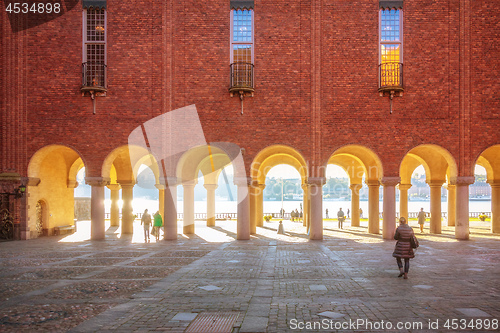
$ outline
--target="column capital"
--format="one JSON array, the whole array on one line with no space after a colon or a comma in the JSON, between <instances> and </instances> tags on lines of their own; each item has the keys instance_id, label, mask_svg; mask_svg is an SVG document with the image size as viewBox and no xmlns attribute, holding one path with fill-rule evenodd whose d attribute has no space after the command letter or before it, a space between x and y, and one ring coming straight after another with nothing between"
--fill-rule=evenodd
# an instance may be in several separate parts
<instances>
[{"instance_id":1,"label":"column capital","mask_svg":"<svg viewBox=\"0 0 500 333\"><path fill-rule=\"evenodd\" d=\"M205 184L203 185L206 190L216 190L218 188L218 184Z\"/></svg>"},{"instance_id":2,"label":"column capital","mask_svg":"<svg viewBox=\"0 0 500 333\"><path fill-rule=\"evenodd\" d=\"M251 184L250 182L249 186L257 188L263 189L267 186L264 184L260 184L258 180L251 180Z\"/></svg>"},{"instance_id":3,"label":"column capital","mask_svg":"<svg viewBox=\"0 0 500 333\"><path fill-rule=\"evenodd\" d=\"M470 185L474 183L475 181L475 177L461 176L460 177L456 177L456 178L451 180L450 183L452 185Z\"/></svg>"},{"instance_id":4,"label":"column capital","mask_svg":"<svg viewBox=\"0 0 500 333\"><path fill-rule=\"evenodd\" d=\"M402 183L398 184L399 191L400 190L408 190L413 186L410 184L400 184Z\"/></svg>"},{"instance_id":5,"label":"column capital","mask_svg":"<svg viewBox=\"0 0 500 333\"><path fill-rule=\"evenodd\" d=\"M182 184L183 187L187 187L194 186L192 187L196 186L197 182L197 180L185 180L187 181L183 181Z\"/></svg>"},{"instance_id":6,"label":"column capital","mask_svg":"<svg viewBox=\"0 0 500 333\"><path fill-rule=\"evenodd\" d=\"M248 186L252 184L252 178L250 177L234 177L233 181L234 185L239 186Z\"/></svg>"},{"instance_id":7,"label":"column capital","mask_svg":"<svg viewBox=\"0 0 500 333\"><path fill-rule=\"evenodd\" d=\"M449 182L444 185L443 186L444 188L448 190L453 189L457 186L454 184L450 184Z\"/></svg>"},{"instance_id":8,"label":"column capital","mask_svg":"<svg viewBox=\"0 0 500 333\"><path fill-rule=\"evenodd\" d=\"M383 177L381 180L381 184L384 186L391 186L395 187L397 184L401 182L401 177Z\"/></svg>"},{"instance_id":9,"label":"column capital","mask_svg":"<svg viewBox=\"0 0 500 333\"><path fill-rule=\"evenodd\" d=\"M365 180L365 183L368 185L366 186L372 187L376 187L374 186L379 187L380 185L380 181L377 179L367 179L369 180Z\"/></svg>"},{"instance_id":10,"label":"column capital","mask_svg":"<svg viewBox=\"0 0 500 333\"><path fill-rule=\"evenodd\" d=\"M182 184L182 180L180 178L174 177L160 177L160 184L166 186L176 186Z\"/></svg>"},{"instance_id":11,"label":"column capital","mask_svg":"<svg viewBox=\"0 0 500 333\"><path fill-rule=\"evenodd\" d=\"M104 177L85 177L85 182L87 185L94 186L98 186L102 187L108 185L110 182L110 178Z\"/></svg>"},{"instance_id":12,"label":"column capital","mask_svg":"<svg viewBox=\"0 0 500 333\"><path fill-rule=\"evenodd\" d=\"M312 186L323 186L325 183L326 185L326 177L308 177L307 181L307 185Z\"/></svg>"},{"instance_id":13,"label":"column capital","mask_svg":"<svg viewBox=\"0 0 500 333\"><path fill-rule=\"evenodd\" d=\"M117 182L122 188L125 187L131 186L133 187L136 183L135 181L131 180L117 180Z\"/></svg>"},{"instance_id":14,"label":"column capital","mask_svg":"<svg viewBox=\"0 0 500 333\"><path fill-rule=\"evenodd\" d=\"M163 184L157 184L153 185L159 190L165 190L166 188L167 187Z\"/></svg>"},{"instance_id":15,"label":"column capital","mask_svg":"<svg viewBox=\"0 0 500 333\"><path fill-rule=\"evenodd\" d=\"M495 180L495 179L493 180L487 180L486 182L492 187L500 187L500 180Z\"/></svg>"},{"instance_id":16,"label":"column capital","mask_svg":"<svg viewBox=\"0 0 500 333\"><path fill-rule=\"evenodd\" d=\"M108 183L107 188L112 191L115 190L120 190L121 187L120 184L109 184Z\"/></svg>"},{"instance_id":17,"label":"column capital","mask_svg":"<svg viewBox=\"0 0 500 333\"><path fill-rule=\"evenodd\" d=\"M361 184L350 184L349 187L352 190L357 190L361 188L362 188L363 185Z\"/></svg>"},{"instance_id":18,"label":"column capital","mask_svg":"<svg viewBox=\"0 0 500 333\"><path fill-rule=\"evenodd\" d=\"M39 185L41 180L39 179L41 178L30 177L26 177L25 184L27 186L35 186L35 187Z\"/></svg>"},{"instance_id":19,"label":"column capital","mask_svg":"<svg viewBox=\"0 0 500 333\"><path fill-rule=\"evenodd\" d=\"M445 180L438 180L440 179L436 180L432 179L428 181L425 182L431 187L441 187L445 182Z\"/></svg>"},{"instance_id":20,"label":"column capital","mask_svg":"<svg viewBox=\"0 0 500 333\"><path fill-rule=\"evenodd\" d=\"M79 184L78 181L74 180L68 180L67 183L67 187L70 188L74 188L78 187Z\"/></svg>"}]
</instances>

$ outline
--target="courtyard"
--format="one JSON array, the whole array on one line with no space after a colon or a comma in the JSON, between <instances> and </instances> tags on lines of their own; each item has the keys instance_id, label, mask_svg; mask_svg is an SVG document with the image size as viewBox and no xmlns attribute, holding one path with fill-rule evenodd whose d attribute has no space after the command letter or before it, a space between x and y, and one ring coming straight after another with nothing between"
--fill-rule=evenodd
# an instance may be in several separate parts
<instances>
[{"instance_id":1,"label":"courtyard","mask_svg":"<svg viewBox=\"0 0 500 333\"><path fill-rule=\"evenodd\" d=\"M309 241L302 223L284 221L285 235L277 235L278 221L271 221L257 228L257 234L247 241L236 241L236 221L217 221L216 227L207 227L204 221L197 222L195 235L179 235L177 241L144 242L141 226L135 221L133 235L122 236L117 228L108 226L104 241L89 241L89 223L79 222L76 233L69 235L42 237L25 242L0 242L0 332L143 332L156 331L179 332L263 332L323 331L355 332L413 332L484 331L497 329L500 316L500 287L498 279L500 272L500 236L490 233L488 222L471 222L470 241L455 240L453 228L443 225L443 234L420 234L416 223L411 221L421 245L412 261L408 281L397 277L398 270L392 254L395 241L383 240L382 235L367 234L367 222L362 221L360 227L351 227L348 220L341 231L334 220L324 220L324 241Z\"/></svg>"}]
</instances>

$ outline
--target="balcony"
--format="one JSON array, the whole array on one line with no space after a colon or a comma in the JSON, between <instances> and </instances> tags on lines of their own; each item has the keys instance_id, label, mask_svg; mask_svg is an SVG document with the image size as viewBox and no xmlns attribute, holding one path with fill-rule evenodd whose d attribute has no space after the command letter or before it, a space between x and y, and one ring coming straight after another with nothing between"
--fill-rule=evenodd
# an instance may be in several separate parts
<instances>
[{"instance_id":1,"label":"balcony","mask_svg":"<svg viewBox=\"0 0 500 333\"><path fill-rule=\"evenodd\" d=\"M381 93L386 92L391 92L392 95L396 92L403 92L403 64L396 62L387 62L379 65L379 87L378 91Z\"/></svg>"},{"instance_id":2,"label":"balcony","mask_svg":"<svg viewBox=\"0 0 500 333\"><path fill-rule=\"evenodd\" d=\"M106 86L106 65L102 62L87 62L82 64L82 85L81 89L82 93L89 92L93 95L97 93L103 93L107 91Z\"/></svg>"},{"instance_id":3,"label":"balcony","mask_svg":"<svg viewBox=\"0 0 500 333\"><path fill-rule=\"evenodd\" d=\"M236 62L230 65L230 86L229 91L233 96L233 93L238 93L241 95L248 93L253 96L254 88L254 75L253 73L254 65L250 63L240 62Z\"/></svg>"}]
</instances>

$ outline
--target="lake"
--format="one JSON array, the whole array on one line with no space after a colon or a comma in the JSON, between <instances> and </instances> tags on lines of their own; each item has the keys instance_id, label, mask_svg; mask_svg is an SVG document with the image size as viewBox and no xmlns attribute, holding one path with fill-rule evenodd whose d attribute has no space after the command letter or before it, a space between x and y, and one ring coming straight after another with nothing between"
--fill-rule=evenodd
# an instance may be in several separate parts
<instances>
[{"instance_id":1,"label":"lake","mask_svg":"<svg viewBox=\"0 0 500 333\"><path fill-rule=\"evenodd\" d=\"M142 213L146 208L151 212L156 212L159 208L158 201L140 198L134 198L133 205L134 213ZM350 201L331 201L323 200L323 214L325 218L325 211L328 207L330 218L335 217L337 212L341 207L345 213L351 206ZM216 201L216 213L237 213L237 201ZM491 212L491 201L469 201L469 212ZM421 207L428 213L430 210L430 201L408 201L408 212L419 212ZM264 201L264 205L263 209L264 213L278 213L282 206L282 201ZM283 207L286 213L296 209L300 210L301 201L283 201ZM206 201L195 201L195 213L207 213L207 205ZM368 201L360 201L360 207L364 213L364 217L367 217L368 209ZM178 213L182 213L183 201L177 201ZM108 198L105 202L106 213L110 212L110 201ZM447 201L442 201L442 212L447 212ZM383 212L383 202L381 199L379 205L380 212ZM399 200L396 203L396 209L399 213Z\"/></svg>"}]
</instances>

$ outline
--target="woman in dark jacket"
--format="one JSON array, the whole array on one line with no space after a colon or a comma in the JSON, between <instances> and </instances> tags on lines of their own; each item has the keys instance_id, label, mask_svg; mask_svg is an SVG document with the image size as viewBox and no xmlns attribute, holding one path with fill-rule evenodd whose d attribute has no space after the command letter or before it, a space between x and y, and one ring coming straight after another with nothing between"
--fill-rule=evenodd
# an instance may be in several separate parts
<instances>
[{"instance_id":1,"label":"woman in dark jacket","mask_svg":"<svg viewBox=\"0 0 500 333\"><path fill-rule=\"evenodd\" d=\"M402 216L399 221L400 225L396 230L394 237L397 241L393 255L396 258L398 266L400 270L399 278L404 275L404 279L408 278L408 273L410 265L409 260L415 256L412 248L410 240L414 235L413 229L406 223L406 219ZM404 258L405 264L403 269L402 258Z\"/></svg>"}]
</instances>

